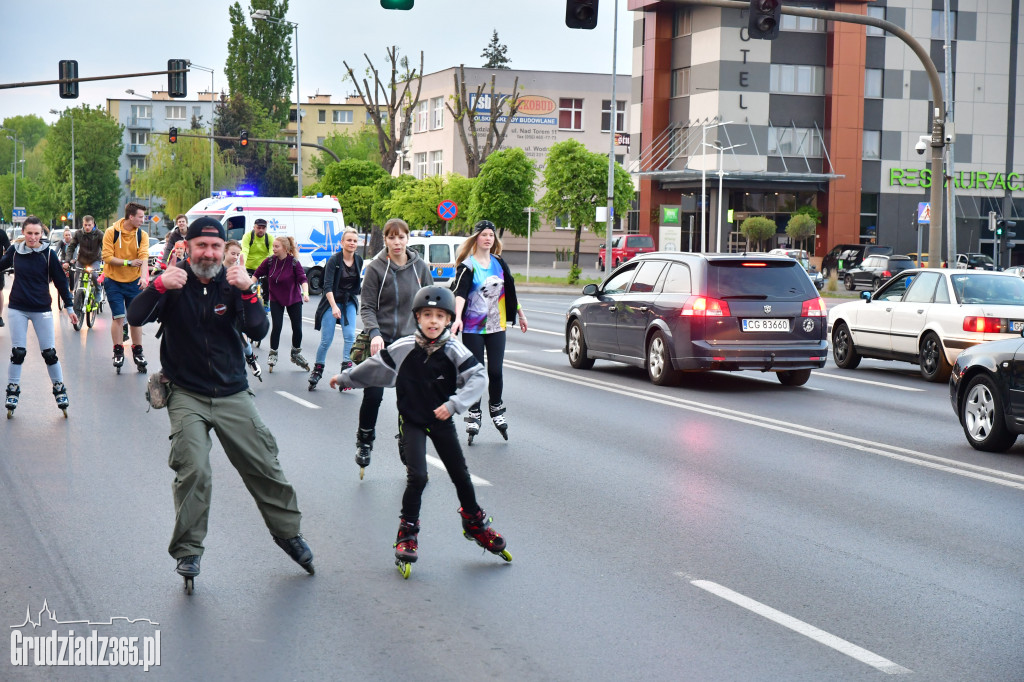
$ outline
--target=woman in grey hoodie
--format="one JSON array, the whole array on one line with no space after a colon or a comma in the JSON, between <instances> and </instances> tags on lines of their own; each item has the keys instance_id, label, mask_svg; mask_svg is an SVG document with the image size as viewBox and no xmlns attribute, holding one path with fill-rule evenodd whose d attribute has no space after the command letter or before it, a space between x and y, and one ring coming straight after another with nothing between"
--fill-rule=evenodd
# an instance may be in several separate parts
<instances>
[{"instance_id":1,"label":"woman in grey hoodie","mask_svg":"<svg viewBox=\"0 0 1024 682\"><path fill-rule=\"evenodd\" d=\"M384 226L385 247L366 267L362 287L360 316L363 328L370 336L370 355L375 355L396 339L413 334L417 328L412 309L413 297L423 286L434 284L429 268L417 252L407 249L410 230L408 224L400 219L390 219ZM362 469L369 465L375 435L375 427L384 389L380 387L364 389L359 415L356 462Z\"/></svg>"}]
</instances>

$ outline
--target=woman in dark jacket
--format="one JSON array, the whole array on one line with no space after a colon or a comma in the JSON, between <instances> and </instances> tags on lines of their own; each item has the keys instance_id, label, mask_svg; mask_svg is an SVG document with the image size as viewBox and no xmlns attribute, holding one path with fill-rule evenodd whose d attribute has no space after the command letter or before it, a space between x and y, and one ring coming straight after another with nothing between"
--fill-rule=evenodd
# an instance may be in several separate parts
<instances>
[{"instance_id":1,"label":"woman in dark jacket","mask_svg":"<svg viewBox=\"0 0 1024 682\"><path fill-rule=\"evenodd\" d=\"M502 246L492 221L480 220L474 227L474 234L462 243L456 257L456 320L452 326L452 335L462 332L462 341L482 365L485 353L488 377L489 413L495 426L504 438L508 439L504 405L502 400L503 382L503 359L506 341L505 326L518 324L524 334L528 328L526 318L517 300L513 276L508 266L500 256ZM482 415L479 402L469 409L465 418L469 445L480 429Z\"/></svg>"},{"instance_id":2,"label":"woman in dark jacket","mask_svg":"<svg viewBox=\"0 0 1024 682\"><path fill-rule=\"evenodd\" d=\"M5 405L9 419L18 405L22 365L27 355L27 343L28 323L32 323L51 382L58 407L66 413L69 403L55 346L55 328L49 286L52 281L64 302L65 310L74 325L79 321L72 308L72 300L67 280L57 255L42 238L43 228L41 221L35 215L29 215L23 225L24 242L12 245L0 259L0 272L13 266L15 277L9 300L9 317L12 346L11 362L9 366Z\"/></svg>"},{"instance_id":3,"label":"woman in dark jacket","mask_svg":"<svg viewBox=\"0 0 1024 682\"><path fill-rule=\"evenodd\" d=\"M350 352L356 337L355 326L358 317L359 295L361 288L361 273L363 260L356 252L358 245L358 232L352 228L346 228L342 234L342 249L334 254L326 263L324 273L325 291L314 315L314 329L321 331L321 341L317 350L314 367L309 378L309 390L313 391L322 377L327 353L333 341L337 324L342 327L344 341L341 370L351 367Z\"/></svg>"}]
</instances>

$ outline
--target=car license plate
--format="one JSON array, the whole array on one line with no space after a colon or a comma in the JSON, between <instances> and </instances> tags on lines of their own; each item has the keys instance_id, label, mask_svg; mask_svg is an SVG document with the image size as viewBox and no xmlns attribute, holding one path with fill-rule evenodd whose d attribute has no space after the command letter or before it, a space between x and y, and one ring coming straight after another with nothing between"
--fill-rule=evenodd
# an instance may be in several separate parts
<instances>
[{"instance_id":1,"label":"car license plate","mask_svg":"<svg viewBox=\"0 0 1024 682\"><path fill-rule=\"evenodd\" d=\"M1020 320L1010 320L1010 331L1013 332L1018 333L1024 330L1024 321Z\"/></svg>"},{"instance_id":2,"label":"car license plate","mask_svg":"<svg viewBox=\"0 0 1024 682\"><path fill-rule=\"evenodd\" d=\"M790 332L789 318L759 318L757 319L742 319L742 330L745 332Z\"/></svg>"}]
</instances>

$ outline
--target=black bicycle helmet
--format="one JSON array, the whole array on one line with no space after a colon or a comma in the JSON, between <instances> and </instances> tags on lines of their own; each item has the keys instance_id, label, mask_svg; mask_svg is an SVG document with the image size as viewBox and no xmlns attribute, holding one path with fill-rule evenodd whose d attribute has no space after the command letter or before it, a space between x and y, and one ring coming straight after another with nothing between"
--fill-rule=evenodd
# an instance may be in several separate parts
<instances>
[{"instance_id":1,"label":"black bicycle helmet","mask_svg":"<svg viewBox=\"0 0 1024 682\"><path fill-rule=\"evenodd\" d=\"M497 235L497 229L493 222L486 220L479 220L474 226L474 232L478 233L483 230L488 229L492 230Z\"/></svg>"},{"instance_id":2,"label":"black bicycle helmet","mask_svg":"<svg viewBox=\"0 0 1024 682\"><path fill-rule=\"evenodd\" d=\"M454 293L449 288L438 285L430 285L422 288L415 294L412 305L412 309L414 314L425 308L437 308L447 311L451 316L453 321L456 316L455 310L456 306Z\"/></svg>"}]
</instances>

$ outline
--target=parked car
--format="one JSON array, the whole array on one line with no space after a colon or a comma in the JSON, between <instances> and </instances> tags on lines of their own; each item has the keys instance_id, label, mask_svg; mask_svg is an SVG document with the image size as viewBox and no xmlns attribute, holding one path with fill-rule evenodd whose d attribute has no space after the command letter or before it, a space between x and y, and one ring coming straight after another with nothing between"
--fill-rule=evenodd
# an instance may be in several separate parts
<instances>
[{"instance_id":1,"label":"parked car","mask_svg":"<svg viewBox=\"0 0 1024 682\"><path fill-rule=\"evenodd\" d=\"M864 357L910 362L919 365L922 376L929 381L946 381L952 365L963 350L978 344L1018 335L1024 328L1024 279L1003 273L946 269L913 269L900 272L873 294L864 291L861 300L840 304L828 310L828 329L832 339L833 355L836 365L844 369L855 369Z\"/></svg>"},{"instance_id":2,"label":"parked car","mask_svg":"<svg viewBox=\"0 0 1024 682\"><path fill-rule=\"evenodd\" d=\"M986 254L978 253L968 253L966 254L957 254L956 259L955 267L959 269L997 270L996 266L992 258Z\"/></svg>"},{"instance_id":3,"label":"parked car","mask_svg":"<svg viewBox=\"0 0 1024 682\"><path fill-rule=\"evenodd\" d=\"M976 449L991 452L1003 452L1009 449L1024 430L1024 366L1024 338L1015 337L976 346L961 353L954 364L949 382L950 400L969 444Z\"/></svg>"},{"instance_id":4,"label":"parked car","mask_svg":"<svg viewBox=\"0 0 1024 682\"><path fill-rule=\"evenodd\" d=\"M882 246L863 244L842 244L834 247L822 258L821 271L826 280L835 272L842 281L846 271L857 266L867 255L893 255L893 248L888 246Z\"/></svg>"},{"instance_id":5,"label":"parked car","mask_svg":"<svg viewBox=\"0 0 1024 682\"><path fill-rule=\"evenodd\" d=\"M806 383L813 369L823 367L827 359L824 303L798 262L788 257L764 254L705 254L670 252L645 253L616 269L601 285L588 284L566 313L565 349L573 369L590 369L598 358L646 368L650 380L657 385L674 384L685 371L712 370L739 371L743 370L772 371L783 385L796 386Z\"/></svg>"},{"instance_id":6,"label":"parked car","mask_svg":"<svg viewBox=\"0 0 1024 682\"><path fill-rule=\"evenodd\" d=\"M822 290L824 286L824 278L814 265L810 264L810 256L806 250L798 249L783 249L772 249L768 254L777 255L784 255L798 261L805 270L818 290Z\"/></svg>"},{"instance_id":7,"label":"parked car","mask_svg":"<svg viewBox=\"0 0 1024 682\"><path fill-rule=\"evenodd\" d=\"M621 235L612 239L612 266L616 267L642 253L654 252L655 248L653 237L649 235ZM605 257L605 246L599 248L598 265L600 269L604 269Z\"/></svg>"},{"instance_id":8,"label":"parked car","mask_svg":"<svg viewBox=\"0 0 1024 682\"><path fill-rule=\"evenodd\" d=\"M1003 272L1021 277L1024 277L1024 266L1013 266L1005 269Z\"/></svg>"},{"instance_id":9,"label":"parked car","mask_svg":"<svg viewBox=\"0 0 1024 682\"><path fill-rule=\"evenodd\" d=\"M868 287L872 290L876 290L898 272L914 267L912 259L908 256L889 256L873 255L865 258L858 267L848 270L843 279L845 288L852 291L860 287Z\"/></svg>"},{"instance_id":10,"label":"parked car","mask_svg":"<svg viewBox=\"0 0 1024 682\"><path fill-rule=\"evenodd\" d=\"M908 253L907 255L914 263L914 267L926 267L929 261L929 257L928 253Z\"/></svg>"}]
</instances>

